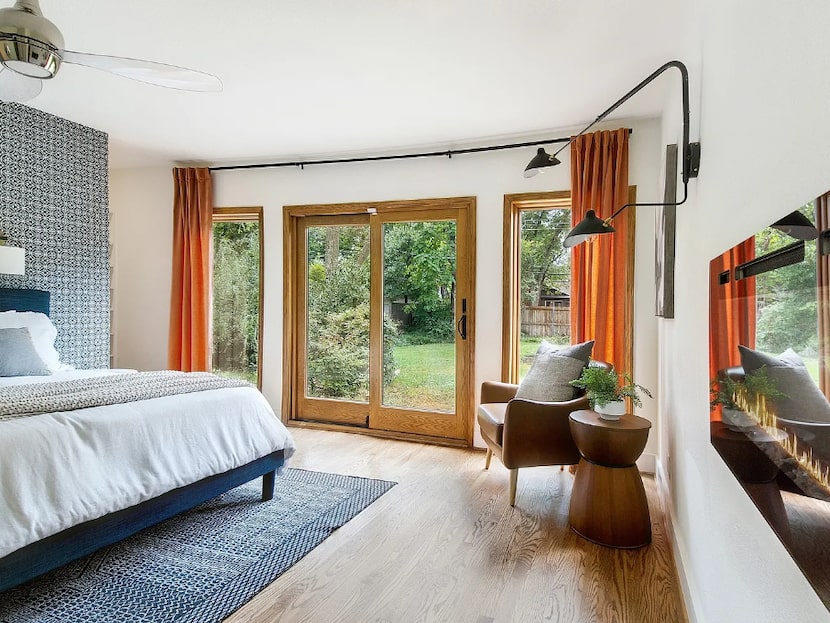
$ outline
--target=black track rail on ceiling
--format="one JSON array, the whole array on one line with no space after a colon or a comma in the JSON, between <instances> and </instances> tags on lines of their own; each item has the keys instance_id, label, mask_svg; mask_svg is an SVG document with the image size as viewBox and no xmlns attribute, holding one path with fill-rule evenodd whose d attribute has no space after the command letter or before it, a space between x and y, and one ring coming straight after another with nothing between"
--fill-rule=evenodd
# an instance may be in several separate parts
<instances>
[{"instance_id":1,"label":"black track rail on ceiling","mask_svg":"<svg viewBox=\"0 0 830 623\"><path fill-rule=\"evenodd\" d=\"M298 167L302 169L306 166L332 164L384 161L432 157L444 157L451 158L456 155L513 149L557 143L569 143L573 137L558 137L534 141L506 144L437 151L384 155L300 161L288 161L284 162L228 165L208 167L210 171L252 169L286 167Z\"/></svg>"}]
</instances>

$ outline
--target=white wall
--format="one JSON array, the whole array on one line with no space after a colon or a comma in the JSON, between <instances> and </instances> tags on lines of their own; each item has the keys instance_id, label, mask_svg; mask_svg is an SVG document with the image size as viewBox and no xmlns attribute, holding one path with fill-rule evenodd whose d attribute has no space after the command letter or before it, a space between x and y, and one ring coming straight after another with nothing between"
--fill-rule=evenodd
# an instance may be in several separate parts
<instances>
[{"instance_id":1,"label":"white wall","mask_svg":"<svg viewBox=\"0 0 830 623\"><path fill-rule=\"evenodd\" d=\"M706 0L690 7L690 21L699 10L701 57L691 57L693 127L698 129L703 152L699 179L691 182L691 202L678 210L676 319L659 321L660 419L664 425L659 457L670 478L674 532L697 621L732 622L830 621L830 615L708 440L708 264L716 255L830 187L830 125L827 120L827 103L830 99L830 56L827 52L826 28L830 21L830 4L817 0L794 3L741 0L723 2ZM664 142L675 140L680 120L668 123L675 105L667 108Z\"/></svg>"},{"instance_id":2,"label":"white wall","mask_svg":"<svg viewBox=\"0 0 830 623\"><path fill-rule=\"evenodd\" d=\"M110 170L110 208L113 215L110 238L113 248L113 295L114 366L119 367L152 370L167 369L167 355L172 259L172 223L173 181L171 168L156 169Z\"/></svg>"},{"instance_id":3,"label":"white wall","mask_svg":"<svg viewBox=\"0 0 830 623\"><path fill-rule=\"evenodd\" d=\"M521 173L534 152L533 148L452 157L368 163L218 172L214 172L214 201L217 206L264 206L265 284L263 350L263 392L277 410L281 401L282 317L282 207L287 205L463 196L477 196L477 302L476 387L483 380L500 378L502 239L503 198L505 194L570 188L569 157L552 171L526 180ZM110 180L112 207L116 214L115 244L117 263L115 308L117 333L116 365L144 369L166 367L171 251L172 176L169 169L114 170ZM653 256L654 215L646 208L637 222L635 360L635 378L644 385L655 390L657 374L654 307ZM653 120L634 122L630 153L630 183L638 185L638 198L647 201L659 198L659 123ZM645 453L644 469L653 468L657 434L653 434ZM649 400L640 414L655 421L656 405Z\"/></svg>"}]
</instances>

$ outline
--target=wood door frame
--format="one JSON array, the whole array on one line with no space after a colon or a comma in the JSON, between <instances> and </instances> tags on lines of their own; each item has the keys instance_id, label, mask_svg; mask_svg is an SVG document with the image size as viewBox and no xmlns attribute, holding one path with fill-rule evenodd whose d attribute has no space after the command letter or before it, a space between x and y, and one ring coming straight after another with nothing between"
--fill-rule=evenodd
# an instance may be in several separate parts
<instances>
[{"instance_id":1,"label":"wood door frame","mask_svg":"<svg viewBox=\"0 0 830 623\"><path fill-rule=\"evenodd\" d=\"M314 415L320 415L323 421L323 412L338 423L355 426L369 421L369 403L342 399L332 399L306 396L304 392L300 391L295 393L298 406L311 416L307 419L314 420ZM370 226L369 214L344 214L311 216L303 217L303 228L319 226ZM296 253L293 259L297 267L306 265L307 252L306 241L302 236L298 236L296 243ZM292 379L297 388L307 387L307 369L305 365L299 365ZM307 284L305 279L298 278L296 282L296 302L308 300ZM306 314L296 314L297 334L306 337L308 328ZM304 362L307 358L307 344L305 340L296 340L297 362ZM336 405L339 409L333 413L329 412L330 404ZM297 275L305 273L297 270Z\"/></svg>"},{"instance_id":2,"label":"wood door frame","mask_svg":"<svg viewBox=\"0 0 830 623\"><path fill-rule=\"evenodd\" d=\"M382 437L420 441L449 445L471 447L473 442L475 395L474 387L475 371L475 313L476 197L451 197L429 199L283 206L283 378L282 421L288 425L349 431ZM463 277L468 285L467 299L467 328L466 355L459 353L461 373L456 375L457 414L460 424L459 435L453 439L420 434L299 421L293 417L302 394L297 383L297 371L301 364L297 325L299 321L298 304L300 289L299 281L305 274L298 262L300 221L306 217L321 216L409 213L414 217L427 217L440 210L455 210L466 216L464 241L467 251L465 259L458 268L459 284ZM458 295L456 305L462 297ZM373 293L372 300L378 297Z\"/></svg>"},{"instance_id":3,"label":"wood door frame","mask_svg":"<svg viewBox=\"0 0 830 623\"><path fill-rule=\"evenodd\" d=\"M503 296L502 319L502 356L501 381L508 383L518 383L519 357L519 349L516 337L520 332L520 295L518 286L520 267L520 216L522 211L537 209L571 208L571 190L559 191L522 193L505 195L503 217ZM624 364L627 370L633 370L634 282L634 272L635 210L629 210L620 217L628 219L628 254L626 266L627 280L624 313L626 320L624 324ZM629 186L628 201L633 204L636 200L636 185Z\"/></svg>"}]
</instances>

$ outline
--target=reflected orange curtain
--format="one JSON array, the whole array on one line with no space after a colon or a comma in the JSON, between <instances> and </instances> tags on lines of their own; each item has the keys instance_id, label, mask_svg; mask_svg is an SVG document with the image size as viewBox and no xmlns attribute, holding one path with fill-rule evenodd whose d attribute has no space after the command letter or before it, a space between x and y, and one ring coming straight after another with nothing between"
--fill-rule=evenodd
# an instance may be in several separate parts
<instances>
[{"instance_id":1,"label":"reflected orange curtain","mask_svg":"<svg viewBox=\"0 0 830 623\"><path fill-rule=\"evenodd\" d=\"M168 365L170 369L186 371L207 371L211 370L210 351L210 299L212 216L213 205L211 176L208 168L174 168L173 250L171 306L168 354Z\"/></svg>"},{"instance_id":2,"label":"reflected orange curtain","mask_svg":"<svg viewBox=\"0 0 830 623\"><path fill-rule=\"evenodd\" d=\"M826 396L830 395L830 351L830 299L830 255L822 253L824 233L830 231L830 191L817 198L815 202L815 210L816 226L821 235L817 243L817 301L818 323L819 363L819 386Z\"/></svg>"},{"instance_id":3,"label":"reflected orange curtain","mask_svg":"<svg viewBox=\"0 0 830 623\"><path fill-rule=\"evenodd\" d=\"M733 268L755 257L755 240L753 236L714 259L710 264L710 280L709 379L715 379L719 370L741 364L738 344L755 349L756 325L756 286L754 277L735 281ZM719 410L712 413L712 420L719 420Z\"/></svg>"},{"instance_id":4,"label":"reflected orange curtain","mask_svg":"<svg viewBox=\"0 0 830 623\"><path fill-rule=\"evenodd\" d=\"M592 358L612 363L618 371L631 372L630 349L626 349L626 335L630 336L633 323L632 311L627 302L626 291L633 286L631 271L633 248L629 249L629 233L633 231L633 208L628 208L613 221L614 234L598 236L573 248L571 278L571 335L574 343L595 339ZM629 203L628 162L629 129L622 128L614 131L600 131L576 137L571 144L572 225L578 223L589 209L593 209L599 218L609 218L617 208Z\"/></svg>"}]
</instances>

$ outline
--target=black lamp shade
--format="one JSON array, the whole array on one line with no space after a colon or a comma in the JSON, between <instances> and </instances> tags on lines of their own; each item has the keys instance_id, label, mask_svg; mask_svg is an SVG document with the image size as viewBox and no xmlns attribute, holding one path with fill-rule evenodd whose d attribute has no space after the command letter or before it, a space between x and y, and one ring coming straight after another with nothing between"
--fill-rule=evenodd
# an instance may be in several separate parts
<instances>
[{"instance_id":1,"label":"black lamp shade","mask_svg":"<svg viewBox=\"0 0 830 623\"><path fill-rule=\"evenodd\" d=\"M801 240L815 240L818 236L818 232L816 228L810 220L805 215L798 211L794 211L771 225L771 227L777 229L794 238Z\"/></svg>"},{"instance_id":2,"label":"black lamp shade","mask_svg":"<svg viewBox=\"0 0 830 623\"><path fill-rule=\"evenodd\" d=\"M588 210L583 220L572 229L563 240L563 246L569 248L578 245L591 237L599 234L612 233L615 231L605 220L598 218L593 210Z\"/></svg>"},{"instance_id":3,"label":"black lamp shade","mask_svg":"<svg viewBox=\"0 0 830 623\"><path fill-rule=\"evenodd\" d=\"M524 177L527 178L534 176L543 169L560 164L560 161L554 156L547 153L544 148L540 147L537 151L537 153L528 164L524 172Z\"/></svg>"}]
</instances>

